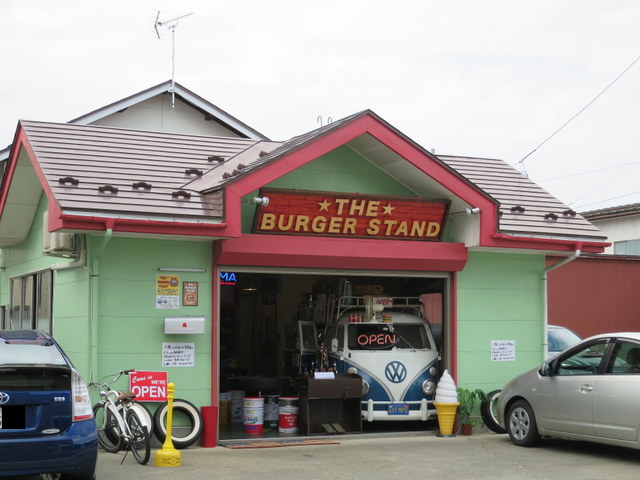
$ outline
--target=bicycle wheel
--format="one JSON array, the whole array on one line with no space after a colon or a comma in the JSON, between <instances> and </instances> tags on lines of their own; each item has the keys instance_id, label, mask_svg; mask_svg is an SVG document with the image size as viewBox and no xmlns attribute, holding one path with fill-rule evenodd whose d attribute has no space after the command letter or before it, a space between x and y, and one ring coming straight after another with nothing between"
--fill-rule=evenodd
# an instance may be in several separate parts
<instances>
[{"instance_id":1,"label":"bicycle wheel","mask_svg":"<svg viewBox=\"0 0 640 480\"><path fill-rule=\"evenodd\" d=\"M129 409L136 411L142 423L142 425L146 427L150 438L154 437L153 436L153 432L154 428L153 423L153 417L151 413L147 407L143 403L138 403L134 401L134 402L129 403ZM123 415L122 410L122 404L118 404L117 407L119 412Z\"/></svg>"},{"instance_id":2,"label":"bicycle wheel","mask_svg":"<svg viewBox=\"0 0 640 480\"><path fill-rule=\"evenodd\" d=\"M171 442L176 449L183 449L192 445L201 435L203 428L203 422L200 412L197 407L188 401L181 399L175 399L173 402ZM154 413L154 432L160 443L164 442L167 434L166 421L168 410L168 403L164 402Z\"/></svg>"},{"instance_id":3,"label":"bicycle wheel","mask_svg":"<svg viewBox=\"0 0 640 480\"><path fill-rule=\"evenodd\" d=\"M98 403L93 406L93 411L96 423L99 445L106 451L112 453L118 452L122 448L123 438L117 419L112 411L103 403Z\"/></svg>"},{"instance_id":4,"label":"bicycle wheel","mask_svg":"<svg viewBox=\"0 0 640 480\"><path fill-rule=\"evenodd\" d=\"M127 413L126 420L132 435L132 438L129 446L134 456L138 462L143 465L147 463L150 457L150 451L151 451L149 434L146 427L144 426L135 410L128 410Z\"/></svg>"}]
</instances>

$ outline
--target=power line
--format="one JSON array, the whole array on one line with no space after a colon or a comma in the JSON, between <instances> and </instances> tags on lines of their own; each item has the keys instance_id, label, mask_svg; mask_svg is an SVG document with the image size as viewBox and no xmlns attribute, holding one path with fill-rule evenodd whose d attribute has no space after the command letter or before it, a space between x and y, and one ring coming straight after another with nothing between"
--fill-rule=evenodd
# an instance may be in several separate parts
<instances>
[{"instance_id":1,"label":"power line","mask_svg":"<svg viewBox=\"0 0 640 480\"><path fill-rule=\"evenodd\" d=\"M550 135L519 161L514 165L522 165L524 169L524 161L531 155L536 152L538 148L540 148L583 112L599 98L615 83L623 76L640 60L640 56L638 56L628 67L609 84L594 98L586 105Z\"/></svg>"},{"instance_id":2,"label":"power line","mask_svg":"<svg viewBox=\"0 0 640 480\"><path fill-rule=\"evenodd\" d=\"M640 161L634 161L636 162L631 162L623 164L592 170L556 177L536 180L539 182L548 182L581 176L616 169L640 164Z\"/></svg>"},{"instance_id":3,"label":"power line","mask_svg":"<svg viewBox=\"0 0 640 480\"><path fill-rule=\"evenodd\" d=\"M589 206L596 205L612 201L613 200L617 200L623 198L628 197L639 194L640 192L640 191L636 191L631 193L614 197L606 199L600 200L599 201L577 206L574 208L578 211L584 211L584 208Z\"/></svg>"}]
</instances>

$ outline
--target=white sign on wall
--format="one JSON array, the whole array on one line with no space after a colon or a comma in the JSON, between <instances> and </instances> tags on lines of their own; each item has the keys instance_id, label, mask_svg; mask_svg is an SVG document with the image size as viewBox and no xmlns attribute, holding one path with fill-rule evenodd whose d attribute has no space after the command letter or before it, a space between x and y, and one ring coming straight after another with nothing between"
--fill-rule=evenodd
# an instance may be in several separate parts
<instances>
[{"instance_id":1,"label":"white sign on wall","mask_svg":"<svg viewBox=\"0 0 640 480\"><path fill-rule=\"evenodd\" d=\"M163 342L162 367L191 367L195 366L195 343L171 343Z\"/></svg>"},{"instance_id":2,"label":"white sign on wall","mask_svg":"<svg viewBox=\"0 0 640 480\"><path fill-rule=\"evenodd\" d=\"M515 340L491 340L491 361L515 361Z\"/></svg>"}]
</instances>

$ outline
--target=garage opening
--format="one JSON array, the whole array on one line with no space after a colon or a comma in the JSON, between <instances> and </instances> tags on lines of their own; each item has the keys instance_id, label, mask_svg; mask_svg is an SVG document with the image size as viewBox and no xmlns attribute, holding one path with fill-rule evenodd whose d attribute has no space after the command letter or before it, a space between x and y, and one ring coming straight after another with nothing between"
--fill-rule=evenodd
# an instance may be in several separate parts
<instances>
[{"instance_id":1,"label":"garage opening","mask_svg":"<svg viewBox=\"0 0 640 480\"><path fill-rule=\"evenodd\" d=\"M220 440L246 437L241 419L232 411L231 396L243 391L244 396L297 396L296 378L309 374L309 363L301 359L304 351L308 352L309 342L304 339L303 325L313 326L314 348L329 342L324 336L327 325L336 324L339 298L344 296L385 298L394 297L420 299L423 308L420 314L429 322L439 357L438 369L448 368L449 360L450 313L448 308L450 295L450 275L446 273L380 272L365 274L361 272L325 272L264 270L260 271L250 270L245 267L226 267L220 270L219 316L220 340ZM428 428L425 422L396 421L392 422L365 422L361 423L363 432L385 430L397 431ZM269 428L265 422L264 436L282 436L277 427Z\"/></svg>"}]
</instances>

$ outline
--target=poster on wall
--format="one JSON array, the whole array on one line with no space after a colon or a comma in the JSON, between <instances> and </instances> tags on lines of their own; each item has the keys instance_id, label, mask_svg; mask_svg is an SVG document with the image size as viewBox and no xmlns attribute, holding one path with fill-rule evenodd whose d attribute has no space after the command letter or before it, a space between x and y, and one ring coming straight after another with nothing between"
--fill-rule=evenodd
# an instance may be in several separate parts
<instances>
[{"instance_id":1,"label":"poster on wall","mask_svg":"<svg viewBox=\"0 0 640 480\"><path fill-rule=\"evenodd\" d=\"M198 282L185 281L183 283L183 287L182 306L198 306Z\"/></svg>"},{"instance_id":2,"label":"poster on wall","mask_svg":"<svg viewBox=\"0 0 640 480\"><path fill-rule=\"evenodd\" d=\"M491 340L491 361L515 361L515 340Z\"/></svg>"},{"instance_id":3,"label":"poster on wall","mask_svg":"<svg viewBox=\"0 0 640 480\"><path fill-rule=\"evenodd\" d=\"M195 343L175 343L163 342L162 367L191 367L195 366Z\"/></svg>"},{"instance_id":4,"label":"poster on wall","mask_svg":"<svg viewBox=\"0 0 640 480\"><path fill-rule=\"evenodd\" d=\"M177 275L156 275L156 309L175 309L179 308L179 302L180 292L179 288L180 282L180 277Z\"/></svg>"}]
</instances>

